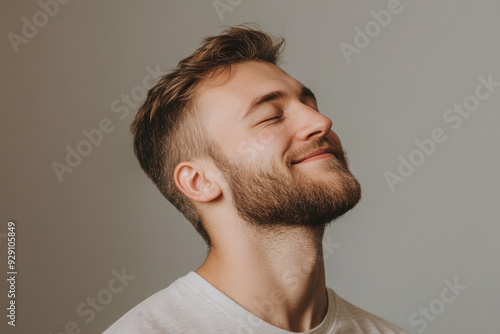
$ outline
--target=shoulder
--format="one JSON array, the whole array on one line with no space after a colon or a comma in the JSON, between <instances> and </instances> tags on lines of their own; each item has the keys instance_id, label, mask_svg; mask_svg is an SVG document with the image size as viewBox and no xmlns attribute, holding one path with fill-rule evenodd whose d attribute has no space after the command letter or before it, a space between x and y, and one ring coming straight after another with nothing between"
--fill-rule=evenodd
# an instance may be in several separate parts
<instances>
[{"instance_id":1,"label":"shoulder","mask_svg":"<svg viewBox=\"0 0 500 334\"><path fill-rule=\"evenodd\" d=\"M405 330L389 321L363 309L351 303L344 299L329 288L331 290L335 303L335 326L337 330L355 329L360 333L376 334L380 333L389 334L410 334Z\"/></svg>"},{"instance_id":2,"label":"shoulder","mask_svg":"<svg viewBox=\"0 0 500 334\"><path fill-rule=\"evenodd\" d=\"M122 334L131 333L176 333L176 326L182 326L182 323L189 321L188 317L194 305L199 304L200 296L184 282L185 276L174 281L167 287L155 293L131 309L102 333L105 334L111 334L118 333Z\"/></svg>"}]
</instances>

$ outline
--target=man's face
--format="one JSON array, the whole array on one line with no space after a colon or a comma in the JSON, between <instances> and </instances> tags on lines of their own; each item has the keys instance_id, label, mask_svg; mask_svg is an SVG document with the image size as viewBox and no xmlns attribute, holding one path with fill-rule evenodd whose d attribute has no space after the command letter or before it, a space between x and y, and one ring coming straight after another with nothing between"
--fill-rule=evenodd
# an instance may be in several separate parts
<instances>
[{"instance_id":1,"label":"man's face","mask_svg":"<svg viewBox=\"0 0 500 334\"><path fill-rule=\"evenodd\" d=\"M267 228L277 226L315 226L328 223L347 212L361 200L361 186L349 170L348 163L337 135L331 129L332 121L318 111L316 101L312 92L277 66L269 63L252 61L231 66L231 75L208 80L197 90L197 104L208 118L207 130L217 149L209 154L227 182L234 207L241 218L255 226ZM333 154L324 154L298 163L296 162L325 147Z\"/></svg>"}]
</instances>

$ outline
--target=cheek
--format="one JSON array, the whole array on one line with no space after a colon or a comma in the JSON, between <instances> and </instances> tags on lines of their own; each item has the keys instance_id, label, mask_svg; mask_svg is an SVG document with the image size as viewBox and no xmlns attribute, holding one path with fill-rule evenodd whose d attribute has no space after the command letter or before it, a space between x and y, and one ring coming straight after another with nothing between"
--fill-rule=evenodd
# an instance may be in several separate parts
<instances>
[{"instance_id":1,"label":"cheek","mask_svg":"<svg viewBox=\"0 0 500 334\"><path fill-rule=\"evenodd\" d=\"M261 144L264 149L268 148L269 146L278 145L279 145L279 142L280 138L285 138L286 134L283 129L280 128L275 126L268 126L264 128L258 134L256 138L259 143Z\"/></svg>"},{"instance_id":2,"label":"cheek","mask_svg":"<svg viewBox=\"0 0 500 334\"><path fill-rule=\"evenodd\" d=\"M254 136L250 136L244 139L239 145L239 151L252 152L254 153L252 158L259 158L260 156L264 157L270 155L272 155L275 150L279 150L279 147L283 144L279 141L285 138L285 134L281 131L275 127L269 126L261 130Z\"/></svg>"}]
</instances>

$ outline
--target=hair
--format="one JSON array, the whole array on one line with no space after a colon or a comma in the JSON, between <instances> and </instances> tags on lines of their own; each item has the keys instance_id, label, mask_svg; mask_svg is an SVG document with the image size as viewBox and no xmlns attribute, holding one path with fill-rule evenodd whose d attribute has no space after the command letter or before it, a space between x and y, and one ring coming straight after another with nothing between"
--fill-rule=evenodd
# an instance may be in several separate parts
<instances>
[{"instance_id":1,"label":"hair","mask_svg":"<svg viewBox=\"0 0 500 334\"><path fill-rule=\"evenodd\" d=\"M133 137L134 152L143 170L161 192L185 217L202 237L210 250L211 244L210 238L203 222L203 217L191 200L176 187L173 174L175 168L181 161L209 158L215 144L206 130L203 114L196 107L193 101L196 89L202 81L231 69L231 65L248 61L264 61L277 65L285 42L284 38L276 38L247 23L227 28L219 35L205 37L199 48L189 56L178 63L175 69L159 78L155 85L148 91L146 99L139 109L130 127Z\"/></svg>"}]
</instances>

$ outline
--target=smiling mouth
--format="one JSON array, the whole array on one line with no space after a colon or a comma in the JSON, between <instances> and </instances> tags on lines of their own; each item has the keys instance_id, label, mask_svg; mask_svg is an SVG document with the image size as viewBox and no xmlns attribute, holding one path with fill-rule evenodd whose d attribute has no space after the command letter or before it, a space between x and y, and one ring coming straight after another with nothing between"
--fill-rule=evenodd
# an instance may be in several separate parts
<instances>
[{"instance_id":1,"label":"smiling mouth","mask_svg":"<svg viewBox=\"0 0 500 334\"><path fill-rule=\"evenodd\" d=\"M313 156L309 158L308 158L296 163L297 164L303 163L305 162L309 162L317 160L332 158L336 157L331 153L327 153L329 152Z\"/></svg>"},{"instance_id":2,"label":"smiling mouth","mask_svg":"<svg viewBox=\"0 0 500 334\"><path fill-rule=\"evenodd\" d=\"M331 158L338 158L336 157L334 148L329 147L325 147L318 150L312 153L293 162L293 164L298 164L304 162L308 162L322 159Z\"/></svg>"}]
</instances>

